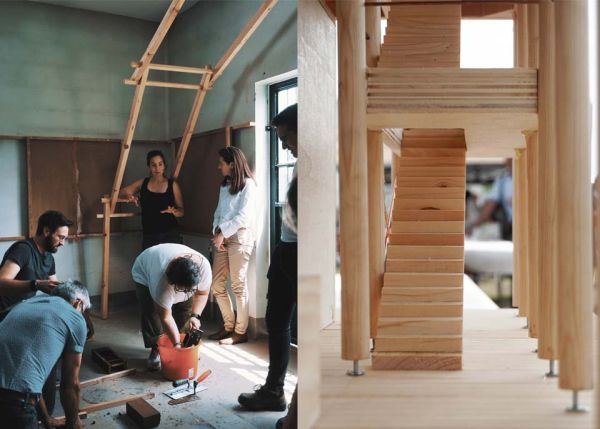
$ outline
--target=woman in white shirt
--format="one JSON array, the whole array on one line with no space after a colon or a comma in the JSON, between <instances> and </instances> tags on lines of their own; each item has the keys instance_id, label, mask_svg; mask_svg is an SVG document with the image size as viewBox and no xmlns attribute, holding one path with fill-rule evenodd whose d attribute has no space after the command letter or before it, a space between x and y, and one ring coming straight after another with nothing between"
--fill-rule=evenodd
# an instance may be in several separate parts
<instances>
[{"instance_id":1,"label":"woman in white shirt","mask_svg":"<svg viewBox=\"0 0 600 429\"><path fill-rule=\"evenodd\" d=\"M253 174L243 153L239 148L229 146L219 151L219 169L224 178L220 189L218 205L214 214L212 243L215 251L213 263L213 280L211 288L219 306L224 322L223 328L209 337L209 339L219 340L220 344L236 344L248 341L247 332L249 315L248 310L248 289L246 279L248 265L254 245L254 232L256 185ZM231 300L226 287L228 277L230 277L232 290L236 299L237 319L234 314Z\"/></svg>"}]
</instances>

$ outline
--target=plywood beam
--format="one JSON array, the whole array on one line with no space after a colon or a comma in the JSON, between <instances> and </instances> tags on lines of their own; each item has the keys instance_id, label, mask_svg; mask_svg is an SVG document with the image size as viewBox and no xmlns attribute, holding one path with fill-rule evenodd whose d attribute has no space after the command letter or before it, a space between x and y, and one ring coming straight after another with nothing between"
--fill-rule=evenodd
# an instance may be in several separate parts
<instances>
[{"instance_id":1,"label":"plywood beam","mask_svg":"<svg viewBox=\"0 0 600 429\"><path fill-rule=\"evenodd\" d=\"M590 172L590 113L588 85L588 50L587 1L555 0L556 29L556 78L557 86L556 99L561 101L556 104L557 126L557 152L561 167L558 183L558 239L557 243L558 257L558 332L560 371L559 388L577 391L591 389L593 368L592 355L592 310L593 304L592 285L592 246Z\"/></svg>"},{"instance_id":2,"label":"plywood beam","mask_svg":"<svg viewBox=\"0 0 600 429\"><path fill-rule=\"evenodd\" d=\"M193 104L179 148L177 155L173 177L176 179L179 177L187 149L195 128L200 111L203 104L210 80L210 74L205 74L202 78L198 91L194 100Z\"/></svg>"},{"instance_id":3,"label":"plywood beam","mask_svg":"<svg viewBox=\"0 0 600 429\"><path fill-rule=\"evenodd\" d=\"M182 7L185 0L172 0L172 1L148 46L146 50L139 61L140 65L134 71L130 79L137 81L141 80L143 75L147 72L148 68L172 24Z\"/></svg>"},{"instance_id":4,"label":"plywood beam","mask_svg":"<svg viewBox=\"0 0 600 429\"><path fill-rule=\"evenodd\" d=\"M211 87L221 75L229 64L251 36L279 0L265 0L254 16L249 21L216 65L215 70L210 82Z\"/></svg>"},{"instance_id":5,"label":"plywood beam","mask_svg":"<svg viewBox=\"0 0 600 429\"><path fill-rule=\"evenodd\" d=\"M368 206L366 197L368 190L367 155L366 98L365 10L359 0L337 1L336 15L338 19L339 127L340 235L341 248L340 253L342 288L342 359L356 361L370 357L369 346L370 329L369 312L368 238L367 229L363 226L368 225Z\"/></svg>"}]
</instances>

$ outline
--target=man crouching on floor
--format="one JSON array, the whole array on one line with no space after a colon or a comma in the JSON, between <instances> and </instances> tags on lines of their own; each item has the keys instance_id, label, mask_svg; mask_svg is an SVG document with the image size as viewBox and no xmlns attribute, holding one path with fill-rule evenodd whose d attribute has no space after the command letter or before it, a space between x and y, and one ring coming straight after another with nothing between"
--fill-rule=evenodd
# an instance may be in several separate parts
<instances>
[{"instance_id":1,"label":"man crouching on floor","mask_svg":"<svg viewBox=\"0 0 600 429\"><path fill-rule=\"evenodd\" d=\"M41 394L42 388L50 372L57 362L62 358L60 397L66 418L66 428L81 428L82 424L78 416L79 406L79 376L82 354L86 339L87 327L82 313L90 307L90 300L88 292L84 285L77 281L70 280L55 287L50 296L46 295L35 296L17 304L0 324L0 427L10 429L38 429L38 416L46 429L54 427L57 422L48 416Z\"/></svg>"}]
</instances>

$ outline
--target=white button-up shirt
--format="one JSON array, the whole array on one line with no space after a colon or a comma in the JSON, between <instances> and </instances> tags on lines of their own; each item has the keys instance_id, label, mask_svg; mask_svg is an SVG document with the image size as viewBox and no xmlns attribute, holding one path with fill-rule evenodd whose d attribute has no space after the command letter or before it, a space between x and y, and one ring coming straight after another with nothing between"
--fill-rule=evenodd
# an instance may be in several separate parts
<instances>
[{"instance_id":1,"label":"white button-up shirt","mask_svg":"<svg viewBox=\"0 0 600 429\"><path fill-rule=\"evenodd\" d=\"M219 201L214 215L213 228L212 232L215 233L217 227L219 227L224 237L229 238L241 228L254 229L256 210L256 198L257 186L255 181L248 177L243 190L233 195L229 192L230 186L228 185L220 187Z\"/></svg>"}]
</instances>

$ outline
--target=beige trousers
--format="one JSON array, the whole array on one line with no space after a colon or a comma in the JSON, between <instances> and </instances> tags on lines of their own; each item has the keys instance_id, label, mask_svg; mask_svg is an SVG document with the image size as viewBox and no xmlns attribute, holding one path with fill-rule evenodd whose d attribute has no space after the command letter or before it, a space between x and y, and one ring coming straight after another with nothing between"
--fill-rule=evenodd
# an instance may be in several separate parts
<instances>
[{"instance_id":1,"label":"beige trousers","mask_svg":"<svg viewBox=\"0 0 600 429\"><path fill-rule=\"evenodd\" d=\"M219 306L224 322L224 328L229 331L234 329L237 334L245 334L247 330L249 317L248 296L248 290L246 278L249 261L255 243L249 229L240 229L232 236L224 240L225 251L219 251L214 247L213 271L213 279L211 288ZM236 300L237 320L235 317L231 300L226 285L229 277L231 281L231 286Z\"/></svg>"}]
</instances>

